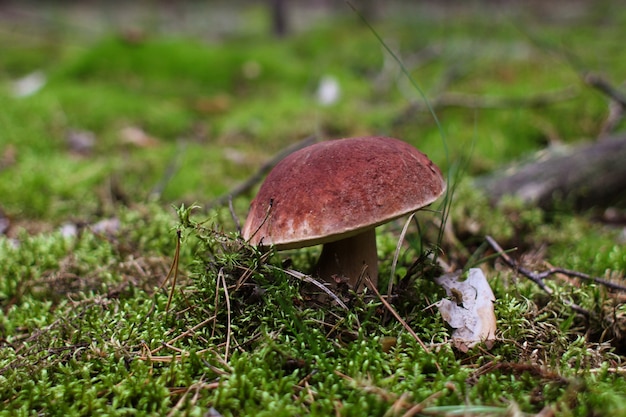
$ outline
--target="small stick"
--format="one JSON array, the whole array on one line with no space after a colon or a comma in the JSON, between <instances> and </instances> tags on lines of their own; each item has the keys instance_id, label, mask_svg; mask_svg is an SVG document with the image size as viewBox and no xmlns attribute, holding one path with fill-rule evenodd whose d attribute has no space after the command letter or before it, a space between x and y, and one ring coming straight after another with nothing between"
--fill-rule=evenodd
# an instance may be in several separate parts
<instances>
[{"instance_id":1,"label":"small stick","mask_svg":"<svg viewBox=\"0 0 626 417\"><path fill-rule=\"evenodd\" d=\"M489 244L498 254L505 262L510 267L530 279L534 282L543 290L549 295L553 295L553 290L546 286L541 277L525 268L517 264L502 248L491 236L486 236L485 238Z\"/></svg>"},{"instance_id":2,"label":"small stick","mask_svg":"<svg viewBox=\"0 0 626 417\"><path fill-rule=\"evenodd\" d=\"M184 337L186 337L192 334L197 330L214 320L215 316L213 316L188 329L184 332L175 337L167 342L164 343L160 346L150 351L149 350L151 356L157 353L164 347L171 344Z\"/></svg>"},{"instance_id":3,"label":"small stick","mask_svg":"<svg viewBox=\"0 0 626 417\"><path fill-rule=\"evenodd\" d=\"M553 290L546 286L547 285L543 282L544 274L537 274L517 264L511 257L507 255L498 243L490 236L486 236L485 238L489 244L505 262L508 265L513 269L530 279L549 295L553 297L554 293ZM591 316L590 312L569 300L565 303L573 310L587 317Z\"/></svg>"},{"instance_id":4,"label":"small stick","mask_svg":"<svg viewBox=\"0 0 626 417\"><path fill-rule=\"evenodd\" d=\"M230 195L228 199L228 205L230 213L236 228L239 233L241 234L241 224L237 215L234 209L232 195Z\"/></svg>"},{"instance_id":5,"label":"small stick","mask_svg":"<svg viewBox=\"0 0 626 417\"><path fill-rule=\"evenodd\" d=\"M592 73L583 74L583 79L585 83L601 92L617 103L623 108L626 108L626 95L621 92L614 87L606 80L600 76L596 74Z\"/></svg>"},{"instance_id":6,"label":"small stick","mask_svg":"<svg viewBox=\"0 0 626 417\"><path fill-rule=\"evenodd\" d=\"M165 279L158 288L161 289L166 285L170 278L173 278L166 306L165 311L168 312L172 301L178 276L178 269L180 254L181 231L177 229L177 236L175 253L173 261L169 271Z\"/></svg>"},{"instance_id":7,"label":"small stick","mask_svg":"<svg viewBox=\"0 0 626 417\"><path fill-rule=\"evenodd\" d=\"M166 167L164 172L160 180L153 187L148 196L150 199L159 200L161 197L164 190L170 182L174 176L179 170L181 164L181 160L186 150L187 144L180 140L177 144L177 148L172 158Z\"/></svg>"},{"instance_id":8,"label":"small stick","mask_svg":"<svg viewBox=\"0 0 626 417\"><path fill-rule=\"evenodd\" d=\"M608 288L617 291L626 292L626 287L601 278L596 277L577 271L567 269L559 267L554 267L536 275L542 279L551 275L556 274L563 274L572 277L595 282Z\"/></svg>"},{"instance_id":9,"label":"small stick","mask_svg":"<svg viewBox=\"0 0 626 417\"><path fill-rule=\"evenodd\" d=\"M609 97L610 101L608 118L604 122L599 135L601 137L610 134L624 116L626 112L626 95L617 89L604 78L597 74L591 72L582 74L583 81L588 85L594 88Z\"/></svg>"},{"instance_id":10,"label":"small stick","mask_svg":"<svg viewBox=\"0 0 626 417\"><path fill-rule=\"evenodd\" d=\"M487 242L491 245L493 249L497 251L498 255L502 257L508 265L517 270L541 286L546 286L543 283L543 279L555 274L563 274L572 277L594 282L616 291L626 292L626 286L621 285L601 278L595 277L585 273L560 267L553 267L540 273L533 273L522 267L517 265L502 249L491 236L486 236ZM550 293L551 289L542 287L545 290Z\"/></svg>"},{"instance_id":11,"label":"small stick","mask_svg":"<svg viewBox=\"0 0 626 417\"><path fill-rule=\"evenodd\" d=\"M207 208L222 206L230 200L251 190L256 184L260 182L267 173L279 162L291 153L317 142L317 136L309 136L304 139L285 148L260 167L258 171L244 182L225 194L217 198L208 204Z\"/></svg>"},{"instance_id":12,"label":"small stick","mask_svg":"<svg viewBox=\"0 0 626 417\"><path fill-rule=\"evenodd\" d=\"M228 360L230 344L231 340L231 309L228 288L223 270L224 269L220 269L218 276L221 280L223 286L226 304L227 320L227 331L225 347L225 360Z\"/></svg>"},{"instance_id":13,"label":"small stick","mask_svg":"<svg viewBox=\"0 0 626 417\"><path fill-rule=\"evenodd\" d=\"M408 324L395 310L384 298L373 284L368 276L364 276L365 282L368 288L372 290L378 298L383 304L402 325L420 345L426 352L430 353L430 350L428 348L415 332ZM440 366L435 362L438 368Z\"/></svg>"},{"instance_id":14,"label":"small stick","mask_svg":"<svg viewBox=\"0 0 626 417\"><path fill-rule=\"evenodd\" d=\"M411 222L415 215L414 211L407 219L405 223L401 233L398 239L394 256L392 263L391 270L390 279L388 284L387 295L388 297L391 296L397 264L399 256L401 250L402 242L403 242L409 226Z\"/></svg>"},{"instance_id":15,"label":"small stick","mask_svg":"<svg viewBox=\"0 0 626 417\"><path fill-rule=\"evenodd\" d=\"M321 283L309 276L303 273L290 269L284 269L282 271L293 277L314 285L318 287L328 295L340 306L345 310L349 311L347 305L342 301L329 289L325 285Z\"/></svg>"}]
</instances>

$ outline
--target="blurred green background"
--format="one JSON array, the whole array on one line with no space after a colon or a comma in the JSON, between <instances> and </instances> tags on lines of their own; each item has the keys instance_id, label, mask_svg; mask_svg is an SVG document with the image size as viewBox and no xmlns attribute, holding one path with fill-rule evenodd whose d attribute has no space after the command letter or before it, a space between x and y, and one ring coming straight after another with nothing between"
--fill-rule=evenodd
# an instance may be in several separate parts
<instances>
[{"instance_id":1,"label":"blurred green background","mask_svg":"<svg viewBox=\"0 0 626 417\"><path fill-rule=\"evenodd\" d=\"M155 198L167 203L196 202L205 204L240 183L280 150L312 134L320 139L376 134L399 137L419 147L443 168L468 160L467 175L479 175L551 144L593 139L599 135L609 111L609 99L581 82L583 72L596 71L619 86L626 71L626 59L622 41L626 30L626 12L619 2L603 1L520 2L512 1L437 1L353 2L386 45L394 52L434 106L442 126L437 127L419 92L361 18L343 1L283 2L286 30L281 36L275 30L272 2L251 1L31 2L0 2L0 196L0 208L12 218L58 220L69 216L87 218L111 214L116 205ZM320 98L322 88L331 93L331 100ZM245 200L237 208L245 214Z\"/></svg>"}]
</instances>

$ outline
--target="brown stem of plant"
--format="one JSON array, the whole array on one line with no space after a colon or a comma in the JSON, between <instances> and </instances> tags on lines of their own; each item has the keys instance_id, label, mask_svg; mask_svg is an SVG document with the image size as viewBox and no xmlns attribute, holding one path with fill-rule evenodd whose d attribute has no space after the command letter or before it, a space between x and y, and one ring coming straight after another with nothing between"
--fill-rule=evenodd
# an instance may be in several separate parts
<instances>
[{"instance_id":1,"label":"brown stem of plant","mask_svg":"<svg viewBox=\"0 0 626 417\"><path fill-rule=\"evenodd\" d=\"M169 271L166 277L159 287L159 290L163 288L171 278L173 278L168 296L167 304L165 309L166 313L169 311L175 290L177 280L178 276L178 269L180 254L181 231L177 229L177 234L176 247L173 261Z\"/></svg>"}]
</instances>

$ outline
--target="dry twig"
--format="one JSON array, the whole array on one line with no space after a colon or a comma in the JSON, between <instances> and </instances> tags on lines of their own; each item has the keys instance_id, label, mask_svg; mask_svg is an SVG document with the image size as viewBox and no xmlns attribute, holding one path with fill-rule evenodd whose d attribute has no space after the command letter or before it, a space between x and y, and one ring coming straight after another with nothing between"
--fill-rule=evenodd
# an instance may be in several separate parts
<instances>
[{"instance_id":1,"label":"dry twig","mask_svg":"<svg viewBox=\"0 0 626 417\"><path fill-rule=\"evenodd\" d=\"M613 132L626 113L626 95L620 91L605 79L597 74L588 72L582 75L583 81L588 85L599 91L605 95L610 99L608 115L601 128L599 136L602 137L606 136Z\"/></svg>"},{"instance_id":2,"label":"dry twig","mask_svg":"<svg viewBox=\"0 0 626 417\"><path fill-rule=\"evenodd\" d=\"M593 73L585 73L582 77L585 83L601 92L607 96L612 100L616 102L622 106L622 108L626 108L626 95L621 92L611 85L608 81L597 74Z\"/></svg>"},{"instance_id":3,"label":"dry twig","mask_svg":"<svg viewBox=\"0 0 626 417\"><path fill-rule=\"evenodd\" d=\"M394 257L392 262L391 271L387 292L389 296L392 292L396 268L401 248L403 242L409 226L411 222L415 215L413 212L407 219L404 225L401 233L398 239L395 252L394 253Z\"/></svg>"},{"instance_id":4,"label":"dry twig","mask_svg":"<svg viewBox=\"0 0 626 417\"><path fill-rule=\"evenodd\" d=\"M426 352L430 353L429 349L410 326L408 324L397 312L389 303L380 293L367 275L364 275L365 283L370 290L371 289L381 302L386 308L402 325L420 345ZM435 362L438 368L440 366Z\"/></svg>"},{"instance_id":5,"label":"dry twig","mask_svg":"<svg viewBox=\"0 0 626 417\"><path fill-rule=\"evenodd\" d=\"M175 253L173 261L169 271L166 277L159 287L161 290L166 284L171 277L172 279L171 289L168 296L168 300L166 306L165 311L168 312L173 298L174 293L178 275L178 270L180 254L181 231L177 229L177 236Z\"/></svg>"},{"instance_id":6,"label":"dry twig","mask_svg":"<svg viewBox=\"0 0 626 417\"><path fill-rule=\"evenodd\" d=\"M377 396L382 400L386 402L393 402L387 414L398 415L403 411L402 417L411 417L423 412L431 404L440 397L456 390L454 384L448 383L439 391L433 393L422 401L416 404L409 401L410 393L406 392L400 395L373 384L368 380L358 380L336 370L335 374L362 390Z\"/></svg>"},{"instance_id":7,"label":"dry twig","mask_svg":"<svg viewBox=\"0 0 626 417\"><path fill-rule=\"evenodd\" d=\"M290 269L280 269L284 272L293 277L314 285L326 293L329 297L345 310L349 312L349 310L345 303L339 299L340 298L336 295L322 283L307 275L303 273Z\"/></svg>"},{"instance_id":8,"label":"dry twig","mask_svg":"<svg viewBox=\"0 0 626 417\"><path fill-rule=\"evenodd\" d=\"M279 162L291 153L317 142L317 138L314 136L310 136L285 148L260 167L258 171L244 182L225 194L217 198L208 204L206 209L223 205L230 200L251 190L256 184L260 182L269 171Z\"/></svg>"},{"instance_id":9,"label":"dry twig","mask_svg":"<svg viewBox=\"0 0 626 417\"><path fill-rule=\"evenodd\" d=\"M218 277L220 279L224 290L224 294L226 303L227 321L227 330L225 346L225 351L224 355L226 361L227 359L228 361L231 336L231 311L230 300L227 283L226 282L225 276L222 269L219 270Z\"/></svg>"},{"instance_id":10,"label":"dry twig","mask_svg":"<svg viewBox=\"0 0 626 417\"><path fill-rule=\"evenodd\" d=\"M150 355L153 355L158 352L164 347L166 347L166 345L170 345L178 340L191 335L197 330L203 327L215 319L216 316L212 316L199 323L180 334L167 342L163 343L162 345L150 351Z\"/></svg>"},{"instance_id":11,"label":"dry twig","mask_svg":"<svg viewBox=\"0 0 626 417\"><path fill-rule=\"evenodd\" d=\"M595 282L616 291L626 291L626 287L603 279L591 276L587 274L576 271L555 267L540 273L535 273L520 265L508 255L494 239L490 236L486 236L485 239L489 244L503 260L507 265L521 274L534 282L548 295L553 296L555 292L545 284L544 279L554 274L562 274ZM591 316L591 312L570 301L566 303L571 309L587 317Z\"/></svg>"},{"instance_id":12,"label":"dry twig","mask_svg":"<svg viewBox=\"0 0 626 417\"><path fill-rule=\"evenodd\" d=\"M592 276L588 274L573 270L557 267L553 267L545 271L538 273L532 272L521 266L517 265L515 261L507 255L491 236L486 236L487 241L498 254L507 264L535 282L545 291L549 294L552 294L552 290L546 286L542 280L552 275L561 274L572 277L594 282L615 291L626 292L626 286L621 285L601 278Z\"/></svg>"},{"instance_id":13,"label":"dry twig","mask_svg":"<svg viewBox=\"0 0 626 417\"><path fill-rule=\"evenodd\" d=\"M547 381L553 381L564 384L569 382L568 379L559 374L539 365L531 363L524 363L502 362L491 361L477 369L466 379L466 382L472 385L476 384L481 376L497 370L514 374L518 374L529 373Z\"/></svg>"}]
</instances>

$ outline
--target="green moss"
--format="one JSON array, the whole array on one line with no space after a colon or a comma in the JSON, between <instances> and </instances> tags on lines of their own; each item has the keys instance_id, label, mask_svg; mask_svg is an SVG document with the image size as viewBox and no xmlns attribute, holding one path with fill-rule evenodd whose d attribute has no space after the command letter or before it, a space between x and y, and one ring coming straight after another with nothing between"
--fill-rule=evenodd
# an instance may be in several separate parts
<instances>
[{"instance_id":1,"label":"green moss","mask_svg":"<svg viewBox=\"0 0 626 417\"><path fill-rule=\"evenodd\" d=\"M285 264L304 272L314 264L320 248L264 254L246 245L237 234L232 214L243 215L250 196L234 199L234 213L225 208L202 212L209 201L248 178L262 163L284 147L312 133L324 138L377 133L398 136L419 147L445 169L462 161L465 176L485 172L542 147L555 138L568 142L596 135L607 113L606 98L580 84L574 68L556 52L566 47L584 69L602 70L613 81L623 72L623 13L595 11L585 20L545 26L521 16L527 34L509 20L494 20L485 12L451 18L424 13L395 13L374 24L432 100L443 90L496 98L520 98L574 86L574 97L545 107L519 106L487 109L437 108L445 138L427 112L410 107L421 98L390 63L377 40L353 15L337 17L278 41L256 32L268 25L260 8L248 12L249 25L239 37L213 37L211 41L149 34L135 42L117 35L66 39L58 27L50 41L7 37L0 67L0 217L10 226L0 245L0 415L203 415L212 407L224 416L360 415L401 415L418 403L431 415L536 413L547 407L564 416L616 415L625 407L623 322L626 310L621 300L598 283L567 281L556 275L546 280L553 297L493 258L483 242L491 234L519 262L538 272L553 264L621 282L626 266L621 232L564 206L548 213L507 198L494 207L473 188L470 177L455 184L447 234L438 240L438 215L419 213L419 228L411 224L390 277L402 221L378 228L381 287L383 294L391 277L396 285L389 301L429 349L425 350L376 298L341 294L350 310L319 302L305 285L284 271ZM450 345L451 332L433 305L444 294L430 279L440 270L426 256L433 251L454 267L482 266L496 295L499 339L489 351L480 345L464 355ZM30 97L12 97L11 81L37 68L49 75L45 88ZM316 102L317 83L326 74L338 79L342 96L327 108ZM69 131L91 131L96 139L91 151L78 156L67 141ZM178 282L169 305L171 281L162 286L176 253L177 234L181 236ZM124 142L122 128L137 127L156 140L138 146ZM90 227L103 218L120 224L96 233ZM77 226L76 233L62 234L57 228L66 221ZM429 48L436 53L422 62L412 58ZM571 301L588 312L587 317L572 312ZM195 200L201 209L188 209Z\"/></svg>"}]
</instances>

